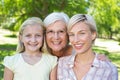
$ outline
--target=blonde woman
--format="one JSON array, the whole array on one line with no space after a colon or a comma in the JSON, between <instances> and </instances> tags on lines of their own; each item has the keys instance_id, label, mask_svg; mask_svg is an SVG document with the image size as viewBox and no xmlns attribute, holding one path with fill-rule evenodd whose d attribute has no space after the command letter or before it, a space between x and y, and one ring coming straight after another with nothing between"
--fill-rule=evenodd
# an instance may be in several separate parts
<instances>
[{"instance_id":1,"label":"blonde woman","mask_svg":"<svg viewBox=\"0 0 120 80\"><path fill-rule=\"evenodd\" d=\"M56 72L55 70L53 71L52 80L118 80L118 74L117 69L111 62L107 61L102 61L97 59L98 54L92 50L92 45L94 42L97 36L97 29L96 24L92 16L84 14L75 14L70 20L68 24L68 33L70 42L75 51L75 53L74 53L69 56L64 57L60 58L59 58L57 70L57 73L54 72ZM56 77L53 77L54 76Z\"/></svg>"}]
</instances>

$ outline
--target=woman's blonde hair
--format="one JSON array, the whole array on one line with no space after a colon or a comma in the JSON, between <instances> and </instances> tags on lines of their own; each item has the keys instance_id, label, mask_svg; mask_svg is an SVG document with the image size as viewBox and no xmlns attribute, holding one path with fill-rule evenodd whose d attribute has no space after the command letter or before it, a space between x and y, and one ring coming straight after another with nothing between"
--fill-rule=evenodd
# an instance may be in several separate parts
<instances>
[{"instance_id":1,"label":"woman's blonde hair","mask_svg":"<svg viewBox=\"0 0 120 80\"><path fill-rule=\"evenodd\" d=\"M88 25L90 30L92 31L90 32L96 32L97 34L97 29L96 24L94 19L91 15L85 14L77 14L73 16L72 16L70 20L69 19L68 28L67 26L68 32L69 32L76 23L81 22L86 22L84 23ZM94 40L93 41L94 43Z\"/></svg>"},{"instance_id":2,"label":"woman's blonde hair","mask_svg":"<svg viewBox=\"0 0 120 80\"><path fill-rule=\"evenodd\" d=\"M43 33L44 33L44 29L45 31L42 20L40 18L36 17L32 17L30 18L29 18L23 22L19 30L19 35L18 33L19 38L18 39L18 43L16 51L19 53L26 51L25 50L25 48L23 43L20 39L20 36L23 35L23 32L26 26L27 28L28 25L32 26L36 25L41 27L43 29ZM43 45L42 46L40 49L40 51L42 51ZM44 44L44 43L43 42L43 44Z\"/></svg>"}]
</instances>

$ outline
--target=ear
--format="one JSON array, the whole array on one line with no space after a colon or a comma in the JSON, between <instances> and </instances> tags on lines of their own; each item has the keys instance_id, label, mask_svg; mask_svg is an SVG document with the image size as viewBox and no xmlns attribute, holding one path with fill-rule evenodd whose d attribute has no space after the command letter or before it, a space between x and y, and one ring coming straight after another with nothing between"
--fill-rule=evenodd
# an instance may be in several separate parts
<instances>
[{"instance_id":1,"label":"ear","mask_svg":"<svg viewBox=\"0 0 120 80\"><path fill-rule=\"evenodd\" d=\"M92 40L95 40L97 36L97 33L96 32L92 32Z\"/></svg>"}]
</instances>

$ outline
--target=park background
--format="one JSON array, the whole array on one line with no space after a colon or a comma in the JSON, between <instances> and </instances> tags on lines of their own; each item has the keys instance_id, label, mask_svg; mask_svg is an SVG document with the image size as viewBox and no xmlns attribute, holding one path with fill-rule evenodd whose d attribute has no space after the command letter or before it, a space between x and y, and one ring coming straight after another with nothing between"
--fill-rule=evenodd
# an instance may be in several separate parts
<instances>
[{"instance_id":1,"label":"park background","mask_svg":"<svg viewBox=\"0 0 120 80\"><path fill-rule=\"evenodd\" d=\"M5 56L12 55L15 53L17 42L17 36L18 30L22 22L29 17L39 17L43 20L48 14L55 11L60 12L65 12L70 17L75 14L80 13L89 14L93 16L96 22L98 30L98 37L96 41L95 42L94 48L93 48L96 52L104 54L112 61L112 63L116 65L118 69L118 70L120 74L120 0L0 0L0 80L3 80L3 73L4 67L2 64L3 60ZM120 80L120 76L119 74L119 78Z\"/></svg>"}]
</instances>

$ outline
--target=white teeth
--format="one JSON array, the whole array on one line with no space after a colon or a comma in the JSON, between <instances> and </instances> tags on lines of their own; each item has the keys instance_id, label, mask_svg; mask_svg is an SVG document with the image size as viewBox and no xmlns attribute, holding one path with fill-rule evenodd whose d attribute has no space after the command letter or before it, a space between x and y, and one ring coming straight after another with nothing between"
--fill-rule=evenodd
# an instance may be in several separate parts
<instances>
[{"instance_id":1,"label":"white teeth","mask_svg":"<svg viewBox=\"0 0 120 80\"><path fill-rule=\"evenodd\" d=\"M81 44L77 44L76 46L81 46Z\"/></svg>"},{"instance_id":2,"label":"white teeth","mask_svg":"<svg viewBox=\"0 0 120 80\"><path fill-rule=\"evenodd\" d=\"M61 43L57 41L52 43L55 45L57 45Z\"/></svg>"},{"instance_id":3,"label":"white teeth","mask_svg":"<svg viewBox=\"0 0 120 80\"><path fill-rule=\"evenodd\" d=\"M81 44L77 45L79 44L75 45L77 47L81 47L82 45Z\"/></svg>"},{"instance_id":4,"label":"white teeth","mask_svg":"<svg viewBox=\"0 0 120 80\"><path fill-rule=\"evenodd\" d=\"M32 46L36 46L38 44L29 44Z\"/></svg>"}]
</instances>

